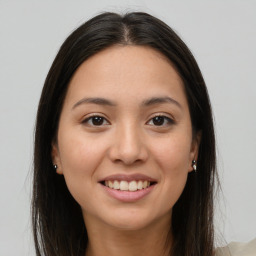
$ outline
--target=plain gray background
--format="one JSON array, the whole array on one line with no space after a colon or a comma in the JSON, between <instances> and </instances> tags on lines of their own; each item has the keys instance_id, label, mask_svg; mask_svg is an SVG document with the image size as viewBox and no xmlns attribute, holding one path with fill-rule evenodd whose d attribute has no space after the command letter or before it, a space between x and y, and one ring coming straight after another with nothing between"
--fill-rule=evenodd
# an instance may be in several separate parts
<instances>
[{"instance_id":1,"label":"plain gray background","mask_svg":"<svg viewBox=\"0 0 256 256\"><path fill-rule=\"evenodd\" d=\"M34 255L31 233L30 217L31 173L33 145L33 133L35 116L40 93L47 73L60 45L72 30L91 17L103 11L112 11L123 12L135 10L148 12L158 17L174 28L187 44L196 58L202 71L208 86L215 116L218 150L218 164L224 196L217 200L219 206L216 210L216 226L218 233L223 235L227 242L236 240L241 241L247 241L256 237L256 185L256 170L255 166L256 154L256 63L256 1L166 1L162 0L152 1L122 1L118 0L86 1L22 1L0 0L0 114L1 118L0 143L0 190L1 194L0 209L0 255L5 256L22 255L20 256Z\"/></svg>"}]
</instances>

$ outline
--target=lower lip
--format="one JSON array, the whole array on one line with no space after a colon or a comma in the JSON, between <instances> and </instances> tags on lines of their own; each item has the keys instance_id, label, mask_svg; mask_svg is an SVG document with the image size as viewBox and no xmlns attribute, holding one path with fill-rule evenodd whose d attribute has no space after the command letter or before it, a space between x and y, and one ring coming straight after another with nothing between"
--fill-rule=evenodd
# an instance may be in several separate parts
<instances>
[{"instance_id":1,"label":"lower lip","mask_svg":"<svg viewBox=\"0 0 256 256\"><path fill-rule=\"evenodd\" d=\"M112 189L108 187L101 184L107 193L112 197L120 201L125 202L132 202L137 201L145 197L146 196L154 189L155 185L155 184L148 187L147 188L131 192L132 191L125 191Z\"/></svg>"}]
</instances>

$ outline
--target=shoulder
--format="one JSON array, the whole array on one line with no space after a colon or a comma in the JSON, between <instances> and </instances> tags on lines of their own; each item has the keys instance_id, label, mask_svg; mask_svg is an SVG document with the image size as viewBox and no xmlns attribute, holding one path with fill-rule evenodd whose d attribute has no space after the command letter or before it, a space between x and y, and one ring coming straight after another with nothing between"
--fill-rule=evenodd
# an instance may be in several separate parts
<instances>
[{"instance_id":1,"label":"shoulder","mask_svg":"<svg viewBox=\"0 0 256 256\"><path fill-rule=\"evenodd\" d=\"M229 244L225 247L218 248L217 247L215 256L256 256L256 239L253 240L247 243L233 242Z\"/></svg>"}]
</instances>

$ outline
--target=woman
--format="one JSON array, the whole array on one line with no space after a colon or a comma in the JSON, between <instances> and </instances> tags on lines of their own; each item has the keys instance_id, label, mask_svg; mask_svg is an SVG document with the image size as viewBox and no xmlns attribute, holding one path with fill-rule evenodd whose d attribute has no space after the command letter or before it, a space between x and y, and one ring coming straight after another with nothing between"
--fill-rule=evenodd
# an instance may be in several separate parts
<instances>
[{"instance_id":1,"label":"woman","mask_svg":"<svg viewBox=\"0 0 256 256\"><path fill-rule=\"evenodd\" d=\"M35 136L33 201L32 205L34 236L37 255L75 255L87 256L102 255L206 255L214 255L213 202L214 186L217 180L214 130L210 102L205 84L198 66L190 51L174 31L161 21L145 13L130 13L123 16L113 13L105 13L91 19L73 32L66 40L60 49L47 76L39 104Z\"/></svg>"}]
</instances>

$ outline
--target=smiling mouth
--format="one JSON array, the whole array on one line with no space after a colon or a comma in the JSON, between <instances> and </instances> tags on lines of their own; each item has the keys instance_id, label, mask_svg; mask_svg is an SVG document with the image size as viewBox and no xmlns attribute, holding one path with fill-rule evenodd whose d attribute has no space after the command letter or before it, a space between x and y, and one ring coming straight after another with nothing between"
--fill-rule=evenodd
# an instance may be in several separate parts
<instances>
[{"instance_id":1,"label":"smiling mouth","mask_svg":"<svg viewBox=\"0 0 256 256\"><path fill-rule=\"evenodd\" d=\"M107 181L102 181L101 184L114 190L125 191L129 191L134 192L136 191L145 189L151 186L156 184L156 182L149 181L145 180L138 180L140 181L133 180L129 182L124 180L105 180Z\"/></svg>"}]
</instances>

